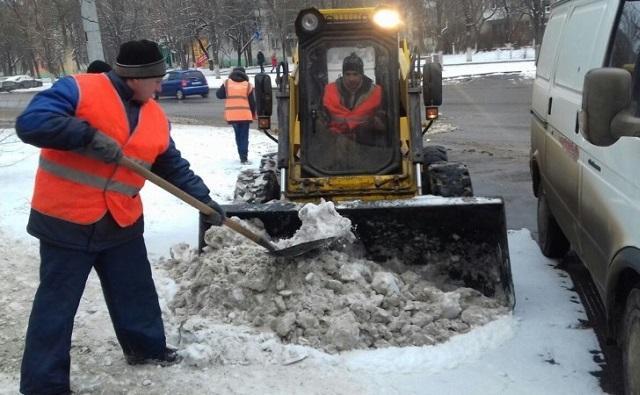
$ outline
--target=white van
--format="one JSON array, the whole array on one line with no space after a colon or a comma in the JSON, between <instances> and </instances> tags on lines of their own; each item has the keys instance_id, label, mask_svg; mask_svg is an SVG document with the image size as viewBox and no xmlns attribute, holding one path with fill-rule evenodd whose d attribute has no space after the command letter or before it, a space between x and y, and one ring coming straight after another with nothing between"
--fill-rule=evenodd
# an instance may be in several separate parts
<instances>
[{"instance_id":1,"label":"white van","mask_svg":"<svg viewBox=\"0 0 640 395\"><path fill-rule=\"evenodd\" d=\"M590 272L606 308L610 338L617 340L622 349L626 393L640 395L640 1L602 0L563 0L552 5L537 64L537 73L533 88L530 163L534 192L538 200L538 227L540 248L547 257L562 257L571 247Z\"/></svg>"}]
</instances>

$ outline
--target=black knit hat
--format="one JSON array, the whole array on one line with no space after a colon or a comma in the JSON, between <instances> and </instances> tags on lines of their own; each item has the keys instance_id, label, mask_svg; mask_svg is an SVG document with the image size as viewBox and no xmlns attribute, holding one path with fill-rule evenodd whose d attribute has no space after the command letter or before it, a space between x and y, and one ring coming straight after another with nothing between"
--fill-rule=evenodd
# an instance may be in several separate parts
<instances>
[{"instance_id":1,"label":"black knit hat","mask_svg":"<svg viewBox=\"0 0 640 395\"><path fill-rule=\"evenodd\" d=\"M102 73L111 71L111 66L107 63L101 60L94 60L94 61L90 63L87 69L87 73Z\"/></svg>"},{"instance_id":2,"label":"black knit hat","mask_svg":"<svg viewBox=\"0 0 640 395\"><path fill-rule=\"evenodd\" d=\"M353 52L348 56L344 58L342 67L343 75L347 71L355 71L361 74L364 74L363 67L363 62L361 58L357 56L355 52Z\"/></svg>"},{"instance_id":3,"label":"black knit hat","mask_svg":"<svg viewBox=\"0 0 640 395\"><path fill-rule=\"evenodd\" d=\"M164 58L156 42L143 39L139 41L132 41L126 42L121 45L114 69L117 75L121 77L139 79L163 77L166 73L166 67Z\"/></svg>"}]
</instances>

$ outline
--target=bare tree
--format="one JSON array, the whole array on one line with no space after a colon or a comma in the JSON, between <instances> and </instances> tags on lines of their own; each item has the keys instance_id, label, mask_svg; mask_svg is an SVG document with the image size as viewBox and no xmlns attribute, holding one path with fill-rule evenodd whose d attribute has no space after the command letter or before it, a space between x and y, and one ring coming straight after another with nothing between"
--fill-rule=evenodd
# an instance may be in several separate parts
<instances>
[{"instance_id":1,"label":"bare tree","mask_svg":"<svg viewBox=\"0 0 640 395\"><path fill-rule=\"evenodd\" d=\"M545 10L549 3L549 0L520 0L523 7L523 12L530 17L532 33L536 43L540 46L542 39L546 22L546 15Z\"/></svg>"}]
</instances>

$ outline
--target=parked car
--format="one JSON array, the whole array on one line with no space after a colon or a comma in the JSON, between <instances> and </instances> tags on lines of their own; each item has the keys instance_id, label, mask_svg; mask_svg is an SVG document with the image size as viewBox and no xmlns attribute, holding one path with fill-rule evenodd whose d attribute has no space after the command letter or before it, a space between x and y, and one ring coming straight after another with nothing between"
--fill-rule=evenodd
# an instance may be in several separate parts
<instances>
[{"instance_id":1,"label":"parked car","mask_svg":"<svg viewBox=\"0 0 640 395\"><path fill-rule=\"evenodd\" d=\"M5 81L15 82L18 87L14 89L24 89L29 88L38 87L43 85L42 81L27 75L17 75L13 76L7 77Z\"/></svg>"},{"instance_id":2,"label":"parked car","mask_svg":"<svg viewBox=\"0 0 640 395\"><path fill-rule=\"evenodd\" d=\"M209 87L207 81L202 72L195 70L174 70L168 72L163 79L161 86L161 92L156 95L156 99L162 96L171 96L176 97L179 101L190 95L199 95L205 98L209 96Z\"/></svg>"},{"instance_id":3,"label":"parked car","mask_svg":"<svg viewBox=\"0 0 640 395\"><path fill-rule=\"evenodd\" d=\"M530 162L534 193L538 200L538 232L541 251L548 257L562 257L570 248L574 251L591 274L605 308L609 340L615 340L621 348L623 356L622 367L626 394L640 394L640 179L638 171L640 166L640 37L636 21L640 20L640 2L619 0L577 0L557 2L552 5L539 56L532 97L531 142Z\"/></svg>"},{"instance_id":4,"label":"parked car","mask_svg":"<svg viewBox=\"0 0 640 395\"><path fill-rule=\"evenodd\" d=\"M0 92L9 92L13 90L18 89L21 87L14 81L7 80L7 77L0 77Z\"/></svg>"}]
</instances>

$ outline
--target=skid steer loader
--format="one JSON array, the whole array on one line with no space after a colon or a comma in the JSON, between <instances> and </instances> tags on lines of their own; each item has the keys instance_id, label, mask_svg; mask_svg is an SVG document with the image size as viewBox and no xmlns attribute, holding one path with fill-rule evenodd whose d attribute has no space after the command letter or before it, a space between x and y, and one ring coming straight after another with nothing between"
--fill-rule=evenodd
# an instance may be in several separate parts
<instances>
[{"instance_id":1,"label":"skid steer loader","mask_svg":"<svg viewBox=\"0 0 640 395\"><path fill-rule=\"evenodd\" d=\"M228 215L244 219L259 218L272 238L290 238L300 226L298 211L301 203L331 200L339 213L352 221L355 233L369 258L381 262L396 259L408 265L435 265L434 270L465 286L477 289L487 296L498 298L512 308L515 303L507 242L504 204L501 198L473 197L470 178L466 166L448 161L444 147L423 147L422 93L427 123L432 123L438 116L438 107L442 101L442 68L438 63L428 63L420 70L419 62L410 52L407 41L400 38L398 14L393 9L368 8L319 10L312 8L300 11L295 23L298 45L293 61L295 69L290 75L287 63L278 65L276 97L277 101L278 153L264 156L259 170L245 171L239 176L234 204L225 206ZM363 76L353 95L353 102L363 104L376 91L377 97L369 110L349 115L332 113L327 101L336 102L335 93L346 86L336 87L346 64L346 57L353 61ZM270 76L258 73L255 78L255 89L258 112L258 127L265 132L271 128L272 92ZM200 246L204 247L204 233L209 227L205 217L200 218ZM331 89L335 95L332 99L327 96Z\"/></svg>"}]
</instances>

